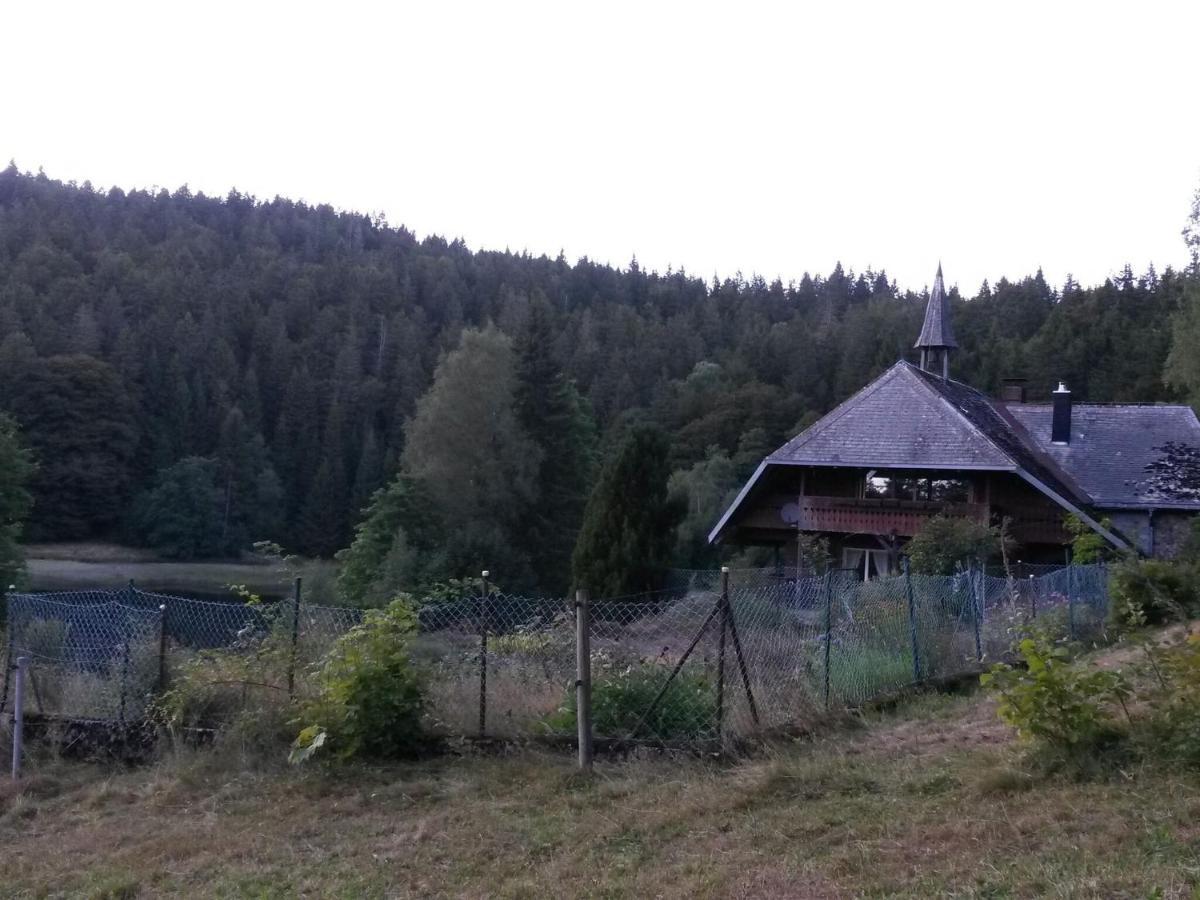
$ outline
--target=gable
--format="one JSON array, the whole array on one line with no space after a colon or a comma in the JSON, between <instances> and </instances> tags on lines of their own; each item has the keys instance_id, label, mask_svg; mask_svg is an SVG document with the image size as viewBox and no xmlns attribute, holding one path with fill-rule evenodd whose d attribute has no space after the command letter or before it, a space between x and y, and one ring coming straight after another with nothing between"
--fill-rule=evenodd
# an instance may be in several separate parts
<instances>
[{"instance_id":1,"label":"gable","mask_svg":"<svg viewBox=\"0 0 1200 900\"><path fill-rule=\"evenodd\" d=\"M1017 465L949 403L926 386L911 365L901 362L768 457L768 462L796 465L825 465L892 468L934 468L1014 470Z\"/></svg>"}]
</instances>

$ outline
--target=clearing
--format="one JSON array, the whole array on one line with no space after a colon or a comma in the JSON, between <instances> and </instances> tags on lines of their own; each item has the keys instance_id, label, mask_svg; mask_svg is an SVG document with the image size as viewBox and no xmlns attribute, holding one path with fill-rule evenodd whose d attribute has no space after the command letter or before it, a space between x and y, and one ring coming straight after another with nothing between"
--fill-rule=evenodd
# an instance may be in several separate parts
<instances>
[{"instance_id":1,"label":"clearing","mask_svg":"<svg viewBox=\"0 0 1200 900\"><path fill-rule=\"evenodd\" d=\"M233 595L223 587L232 584L244 585L253 592L272 599L289 594L292 575L274 560L251 557L241 560L180 562L164 560L147 550L97 542L84 543L32 544L23 547L29 589L35 591L60 591L121 588L132 579L142 589L215 600L233 600ZM317 566L332 571L332 564L305 563L306 581L314 582L309 570Z\"/></svg>"},{"instance_id":2,"label":"clearing","mask_svg":"<svg viewBox=\"0 0 1200 900\"><path fill-rule=\"evenodd\" d=\"M732 763L656 756L599 762L592 779L575 774L570 759L525 748L504 757L467 756L385 767L352 766L333 773L249 765L228 751L188 752L141 769L119 771L63 762L32 760L22 789L5 783L0 799L0 879L8 896L328 896L841 897L845 896L1074 897L1196 897L1200 883L1200 777L1140 769L1099 781L1035 780L1019 771L1019 751L986 698L927 695L813 741L791 744L762 758Z\"/></svg>"}]
</instances>

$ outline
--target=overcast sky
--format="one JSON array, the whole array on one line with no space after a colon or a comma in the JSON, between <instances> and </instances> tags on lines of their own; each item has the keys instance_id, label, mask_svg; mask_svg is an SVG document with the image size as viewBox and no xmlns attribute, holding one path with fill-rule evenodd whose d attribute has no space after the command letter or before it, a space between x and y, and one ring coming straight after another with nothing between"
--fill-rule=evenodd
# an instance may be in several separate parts
<instances>
[{"instance_id":1,"label":"overcast sky","mask_svg":"<svg viewBox=\"0 0 1200 900\"><path fill-rule=\"evenodd\" d=\"M385 215L418 233L463 237L472 248L511 249L626 264L635 253L645 268L682 267L705 278L743 272L790 280L834 266L884 269L904 287L922 288L942 259L948 280L972 294L983 278L1018 277L1042 267L1056 285L1069 273L1089 285L1123 267L1180 265L1187 257L1179 234L1200 177L1200 3L717 3L348 3L63 3L7 1L1 11L0 156L56 178L127 187L178 186L224 195L232 186L263 199L279 195Z\"/></svg>"}]
</instances>

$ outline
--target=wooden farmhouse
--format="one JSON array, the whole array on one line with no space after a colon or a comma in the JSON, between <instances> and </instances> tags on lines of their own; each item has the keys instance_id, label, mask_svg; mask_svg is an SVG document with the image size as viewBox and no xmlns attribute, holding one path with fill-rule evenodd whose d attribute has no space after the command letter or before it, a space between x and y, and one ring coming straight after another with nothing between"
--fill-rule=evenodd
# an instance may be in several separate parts
<instances>
[{"instance_id":1,"label":"wooden farmhouse","mask_svg":"<svg viewBox=\"0 0 1200 900\"><path fill-rule=\"evenodd\" d=\"M902 360L763 460L709 535L710 542L795 548L799 534L826 536L836 564L870 578L896 570L904 544L936 514L996 524L1007 518L1024 562L1063 562L1072 537L1063 524L1072 513L1115 548L1168 558L1178 550L1200 505L1200 423L1189 406L1154 404L1079 404L1061 383L1049 403L1027 403L1023 382L1007 382L998 399L950 378L950 360L956 344L940 265L918 339L919 365Z\"/></svg>"}]
</instances>

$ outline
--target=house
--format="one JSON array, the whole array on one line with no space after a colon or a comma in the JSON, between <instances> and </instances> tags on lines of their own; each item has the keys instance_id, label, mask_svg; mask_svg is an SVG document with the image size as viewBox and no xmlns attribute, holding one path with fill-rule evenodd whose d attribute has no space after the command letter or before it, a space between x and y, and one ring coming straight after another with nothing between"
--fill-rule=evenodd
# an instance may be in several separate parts
<instances>
[{"instance_id":1,"label":"house","mask_svg":"<svg viewBox=\"0 0 1200 900\"><path fill-rule=\"evenodd\" d=\"M919 365L901 360L825 416L764 459L710 533L710 543L772 546L785 551L803 535L825 535L836 562L869 578L895 570L904 544L936 514L994 524L1006 519L1025 561L1063 562L1072 537L1064 527L1067 514L1074 515L1116 548L1166 558L1177 552L1200 505L1200 423L1189 406L1155 404L1077 404L1062 383L1049 403L1027 403L1023 381L1006 382L1000 398L992 398L950 377L951 356L957 348L940 264L917 341Z\"/></svg>"}]
</instances>

